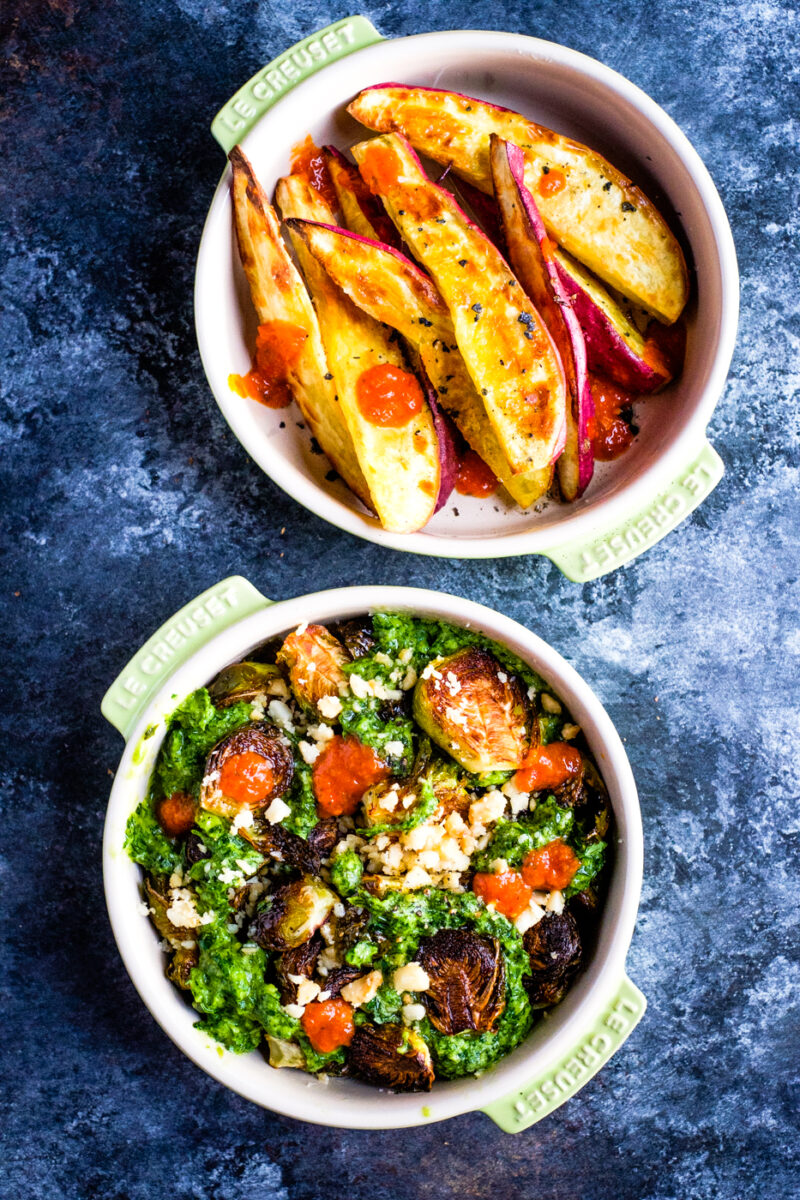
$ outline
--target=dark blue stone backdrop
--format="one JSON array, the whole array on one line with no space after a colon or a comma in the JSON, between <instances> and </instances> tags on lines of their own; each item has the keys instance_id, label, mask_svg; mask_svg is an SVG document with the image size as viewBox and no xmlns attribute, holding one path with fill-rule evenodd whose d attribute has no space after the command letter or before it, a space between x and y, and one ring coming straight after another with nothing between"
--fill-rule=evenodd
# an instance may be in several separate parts
<instances>
[{"instance_id":1,"label":"dark blue stone backdrop","mask_svg":"<svg viewBox=\"0 0 800 1200\"><path fill-rule=\"evenodd\" d=\"M648 0L378 4L364 10L386 35L462 26L518 30L563 42L620 69L672 113L707 162L732 219L742 269L743 311L734 369L710 429L728 472L713 496L676 532L632 566L589 586L574 586L539 558L480 565L399 556L338 533L298 507L260 473L227 431L204 381L192 331L192 275L198 237L222 159L206 128L218 107L258 66L301 36L349 12L343 4L191 0L4 0L0 14L5 49L0 104L2 431L4 697L2 808L4 1098L0 1192L10 1197L241 1200L444 1200L451 1197L617 1200L729 1200L800 1195L798 1182L797 691L798 264L797 259L797 11L773 0L720 4ZM646 884L628 969L650 999L647 1017L615 1060L556 1116L518 1137L505 1136L480 1114L406 1133L344 1133L275 1117L225 1091L180 1055L142 1007L115 953L101 892L100 839L106 796L122 742L99 716L100 695L140 640L185 600L231 572L242 572L273 598L353 582L395 582L441 587L495 605L544 634L592 681L628 744L642 799L646 839Z\"/></svg>"}]
</instances>

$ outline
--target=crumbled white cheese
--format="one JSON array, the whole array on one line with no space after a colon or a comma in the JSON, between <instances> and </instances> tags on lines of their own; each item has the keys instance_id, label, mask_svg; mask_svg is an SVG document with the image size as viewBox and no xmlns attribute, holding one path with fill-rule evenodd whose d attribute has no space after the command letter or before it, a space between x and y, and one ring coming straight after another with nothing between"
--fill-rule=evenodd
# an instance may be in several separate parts
<instances>
[{"instance_id":1,"label":"crumbled white cheese","mask_svg":"<svg viewBox=\"0 0 800 1200\"><path fill-rule=\"evenodd\" d=\"M398 660L404 665L410 662L413 656L413 651L410 647L405 647L398 653Z\"/></svg>"},{"instance_id":2,"label":"crumbled white cheese","mask_svg":"<svg viewBox=\"0 0 800 1200\"><path fill-rule=\"evenodd\" d=\"M515 919L514 924L518 932L522 934L539 922L545 915L545 910L538 905L535 901L531 901L527 908Z\"/></svg>"},{"instance_id":3,"label":"crumbled white cheese","mask_svg":"<svg viewBox=\"0 0 800 1200\"><path fill-rule=\"evenodd\" d=\"M368 681L356 674L351 674L349 678L350 686L351 690L356 697L360 699L366 699L371 693L371 689Z\"/></svg>"},{"instance_id":4,"label":"crumbled white cheese","mask_svg":"<svg viewBox=\"0 0 800 1200\"><path fill-rule=\"evenodd\" d=\"M236 834L239 830L251 827L254 823L254 816L249 806L245 805L235 814L232 820L232 832Z\"/></svg>"},{"instance_id":5,"label":"crumbled white cheese","mask_svg":"<svg viewBox=\"0 0 800 1200\"><path fill-rule=\"evenodd\" d=\"M196 908L193 893L187 888L172 888L170 892L170 904L166 911L167 920L173 925L179 928L196 928L200 923L200 918Z\"/></svg>"},{"instance_id":6,"label":"crumbled white cheese","mask_svg":"<svg viewBox=\"0 0 800 1200\"><path fill-rule=\"evenodd\" d=\"M341 699L337 696L331 695L321 696L317 703L317 707L319 712L322 717L328 720L333 720L342 712L342 704Z\"/></svg>"},{"instance_id":7,"label":"crumbled white cheese","mask_svg":"<svg viewBox=\"0 0 800 1200\"><path fill-rule=\"evenodd\" d=\"M298 747L301 755L304 761L309 765L314 765L321 752L321 747L304 740L300 740Z\"/></svg>"},{"instance_id":8,"label":"crumbled white cheese","mask_svg":"<svg viewBox=\"0 0 800 1200\"><path fill-rule=\"evenodd\" d=\"M508 679L508 674L502 671L498 671L497 676L498 680L502 683L506 683Z\"/></svg>"},{"instance_id":9,"label":"crumbled white cheese","mask_svg":"<svg viewBox=\"0 0 800 1200\"><path fill-rule=\"evenodd\" d=\"M322 747L334 737L334 732L330 725L324 724L310 725L307 730L309 736Z\"/></svg>"},{"instance_id":10,"label":"crumbled white cheese","mask_svg":"<svg viewBox=\"0 0 800 1200\"><path fill-rule=\"evenodd\" d=\"M143 901L138 905L138 910L140 914L146 917L150 915L153 911L149 905Z\"/></svg>"},{"instance_id":11,"label":"crumbled white cheese","mask_svg":"<svg viewBox=\"0 0 800 1200\"><path fill-rule=\"evenodd\" d=\"M499 857L494 859L491 865L492 872L496 874L502 874L508 871L509 867L507 860Z\"/></svg>"},{"instance_id":12,"label":"crumbled white cheese","mask_svg":"<svg viewBox=\"0 0 800 1200\"><path fill-rule=\"evenodd\" d=\"M386 666L392 666L392 659L385 653L381 651L376 653L374 656L374 661Z\"/></svg>"},{"instance_id":13,"label":"crumbled white cheese","mask_svg":"<svg viewBox=\"0 0 800 1200\"><path fill-rule=\"evenodd\" d=\"M493 789L471 804L469 811L470 823L485 825L496 822L504 813L508 799L499 789Z\"/></svg>"},{"instance_id":14,"label":"crumbled white cheese","mask_svg":"<svg viewBox=\"0 0 800 1200\"><path fill-rule=\"evenodd\" d=\"M294 728L291 710L283 700L275 699L270 702L267 711L270 718L275 724L289 732L293 732Z\"/></svg>"},{"instance_id":15,"label":"crumbled white cheese","mask_svg":"<svg viewBox=\"0 0 800 1200\"><path fill-rule=\"evenodd\" d=\"M542 709L546 712L552 714L559 714L562 710L562 706L555 698L547 693L543 692L540 697Z\"/></svg>"},{"instance_id":16,"label":"crumbled white cheese","mask_svg":"<svg viewBox=\"0 0 800 1200\"><path fill-rule=\"evenodd\" d=\"M282 1005L284 1011L291 1017L298 1019L302 1018L305 1008L303 1005L295 1004Z\"/></svg>"},{"instance_id":17,"label":"crumbled white cheese","mask_svg":"<svg viewBox=\"0 0 800 1200\"><path fill-rule=\"evenodd\" d=\"M402 691L407 691L414 687L418 678L416 670L413 666L409 666L401 682L400 687Z\"/></svg>"},{"instance_id":18,"label":"crumbled white cheese","mask_svg":"<svg viewBox=\"0 0 800 1200\"><path fill-rule=\"evenodd\" d=\"M431 877L428 872L420 867L413 867L405 877L404 884L407 889L411 890L428 886L432 883Z\"/></svg>"},{"instance_id":19,"label":"crumbled white cheese","mask_svg":"<svg viewBox=\"0 0 800 1200\"><path fill-rule=\"evenodd\" d=\"M423 992L428 990L430 986L430 978L420 963L413 961L402 966L394 971L392 980L394 988L399 992L407 991L412 992Z\"/></svg>"},{"instance_id":20,"label":"crumbled white cheese","mask_svg":"<svg viewBox=\"0 0 800 1200\"><path fill-rule=\"evenodd\" d=\"M560 915L564 909L564 900L563 893L559 890L554 890L549 894L546 905L546 910Z\"/></svg>"},{"instance_id":21,"label":"crumbled white cheese","mask_svg":"<svg viewBox=\"0 0 800 1200\"><path fill-rule=\"evenodd\" d=\"M289 806L280 798L275 798L267 809L264 814L265 818L271 824L277 824L290 814L291 810Z\"/></svg>"},{"instance_id":22,"label":"crumbled white cheese","mask_svg":"<svg viewBox=\"0 0 800 1200\"><path fill-rule=\"evenodd\" d=\"M424 1005L413 1003L403 1005L401 1010L404 1024L409 1025L424 1019L426 1012Z\"/></svg>"},{"instance_id":23,"label":"crumbled white cheese","mask_svg":"<svg viewBox=\"0 0 800 1200\"><path fill-rule=\"evenodd\" d=\"M383 976L381 970L373 970L372 972L353 981L341 989L341 997L356 1008L367 1003L375 996L383 981Z\"/></svg>"},{"instance_id":24,"label":"crumbled white cheese","mask_svg":"<svg viewBox=\"0 0 800 1200\"><path fill-rule=\"evenodd\" d=\"M266 691L268 695L284 699L288 699L290 695L290 691L284 679L278 675L269 682Z\"/></svg>"},{"instance_id":25,"label":"crumbled white cheese","mask_svg":"<svg viewBox=\"0 0 800 1200\"><path fill-rule=\"evenodd\" d=\"M296 1003L304 1007L317 998L320 991L320 986L315 981L305 978L297 985L297 994Z\"/></svg>"},{"instance_id":26,"label":"crumbled white cheese","mask_svg":"<svg viewBox=\"0 0 800 1200\"><path fill-rule=\"evenodd\" d=\"M384 749L387 754L393 757L400 757L403 755L405 747L402 741L398 740L393 740L385 743Z\"/></svg>"},{"instance_id":27,"label":"crumbled white cheese","mask_svg":"<svg viewBox=\"0 0 800 1200\"><path fill-rule=\"evenodd\" d=\"M562 728L561 732L561 736L564 740L569 741L577 737L581 731L581 727L579 725L570 723L565 723Z\"/></svg>"},{"instance_id":28,"label":"crumbled white cheese","mask_svg":"<svg viewBox=\"0 0 800 1200\"><path fill-rule=\"evenodd\" d=\"M308 627L308 622L303 622L295 629L295 636L302 636L306 631Z\"/></svg>"},{"instance_id":29,"label":"crumbled white cheese","mask_svg":"<svg viewBox=\"0 0 800 1200\"><path fill-rule=\"evenodd\" d=\"M505 783L501 789L504 795L508 797L513 816L525 810L529 807L530 799L530 794L519 789L512 778Z\"/></svg>"}]
</instances>

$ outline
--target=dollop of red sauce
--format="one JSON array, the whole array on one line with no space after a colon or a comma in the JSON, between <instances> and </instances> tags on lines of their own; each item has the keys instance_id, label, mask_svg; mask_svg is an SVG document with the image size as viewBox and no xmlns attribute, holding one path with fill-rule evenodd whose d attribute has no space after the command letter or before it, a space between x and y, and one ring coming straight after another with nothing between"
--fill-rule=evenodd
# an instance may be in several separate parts
<instances>
[{"instance_id":1,"label":"dollop of red sauce","mask_svg":"<svg viewBox=\"0 0 800 1200\"><path fill-rule=\"evenodd\" d=\"M471 449L467 449L460 461L456 477L455 490L462 495L485 497L494 493L499 485L499 481L490 468L478 454Z\"/></svg>"},{"instance_id":2,"label":"dollop of red sauce","mask_svg":"<svg viewBox=\"0 0 800 1200\"><path fill-rule=\"evenodd\" d=\"M288 373L297 361L307 338L306 331L293 323L277 320L264 323L257 328L256 346L251 369L246 375L229 375L229 385L239 396L251 398L271 408L282 408L291 403L292 395L287 381Z\"/></svg>"},{"instance_id":3,"label":"dollop of red sauce","mask_svg":"<svg viewBox=\"0 0 800 1200\"><path fill-rule=\"evenodd\" d=\"M256 804L265 799L274 787L274 775L271 765L263 756L251 751L247 751L227 757L220 771L219 788L223 795L242 804Z\"/></svg>"},{"instance_id":4,"label":"dollop of red sauce","mask_svg":"<svg viewBox=\"0 0 800 1200\"><path fill-rule=\"evenodd\" d=\"M557 889L562 890L568 886L579 869L581 864L571 847L559 838L540 848L530 851L523 862L522 875L525 882L534 890L546 890Z\"/></svg>"},{"instance_id":5,"label":"dollop of red sauce","mask_svg":"<svg viewBox=\"0 0 800 1200\"><path fill-rule=\"evenodd\" d=\"M189 833L194 823L196 804L192 796L187 793L175 792L161 800L156 808L156 817L164 832L170 837L179 837Z\"/></svg>"},{"instance_id":6,"label":"dollop of red sauce","mask_svg":"<svg viewBox=\"0 0 800 1200\"><path fill-rule=\"evenodd\" d=\"M511 870L498 873L475 873L472 885L473 892L487 904L493 904L496 910L512 921L528 907L532 898L532 888L527 885L519 872Z\"/></svg>"},{"instance_id":7,"label":"dollop of red sauce","mask_svg":"<svg viewBox=\"0 0 800 1200\"><path fill-rule=\"evenodd\" d=\"M395 151L389 146L378 143L372 143L368 148L360 167L361 174L372 193L378 195L390 189L397 180L401 163Z\"/></svg>"},{"instance_id":8,"label":"dollop of red sauce","mask_svg":"<svg viewBox=\"0 0 800 1200\"><path fill-rule=\"evenodd\" d=\"M666 326L653 319L648 324L645 335L644 359L657 370L663 365L673 378L681 372L685 356L687 333L685 320L681 318L672 325Z\"/></svg>"},{"instance_id":9,"label":"dollop of red sauce","mask_svg":"<svg viewBox=\"0 0 800 1200\"><path fill-rule=\"evenodd\" d=\"M542 173L537 185L537 190L540 195L544 197L549 197L556 194L566 186L566 178L565 174L561 169L550 167L547 171Z\"/></svg>"},{"instance_id":10,"label":"dollop of red sauce","mask_svg":"<svg viewBox=\"0 0 800 1200\"><path fill-rule=\"evenodd\" d=\"M423 393L417 378L411 373L389 363L379 363L368 368L359 377L356 384L356 400L361 413L368 422L381 427L401 427L422 411L424 404Z\"/></svg>"},{"instance_id":11,"label":"dollop of red sauce","mask_svg":"<svg viewBox=\"0 0 800 1200\"><path fill-rule=\"evenodd\" d=\"M635 435L635 431L621 413L629 409L635 396L600 375L590 375L591 392L594 403L594 413L587 424L595 461L610 461L620 456L631 444Z\"/></svg>"},{"instance_id":12,"label":"dollop of red sauce","mask_svg":"<svg viewBox=\"0 0 800 1200\"><path fill-rule=\"evenodd\" d=\"M546 745L538 745L530 749L521 768L515 773L514 780L515 786L521 791L529 792L558 787L574 776L579 775L582 769L582 757L578 750L566 742L553 742Z\"/></svg>"},{"instance_id":13,"label":"dollop of red sauce","mask_svg":"<svg viewBox=\"0 0 800 1200\"><path fill-rule=\"evenodd\" d=\"M355 1031L352 1006L340 998L323 1001L313 1001L307 1005L301 1019L301 1024L314 1049L319 1053L329 1053L343 1046L349 1045L353 1038Z\"/></svg>"},{"instance_id":14,"label":"dollop of red sauce","mask_svg":"<svg viewBox=\"0 0 800 1200\"><path fill-rule=\"evenodd\" d=\"M323 152L314 142L309 134L302 143L298 143L292 150L290 158L291 174L302 178L321 195L331 208L337 209L337 199L335 189L329 173Z\"/></svg>"},{"instance_id":15,"label":"dollop of red sauce","mask_svg":"<svg viewBox=\"0 0 800 1200\"><path fill-rule=\"evenodd\" d=\"M312 781L319 811L322 816L352 815L356 811L366 789L390 777L390 770L371 748L353 737L337 736L330 740L314 764L312 771Z\"/></svg>"}]
</instances>

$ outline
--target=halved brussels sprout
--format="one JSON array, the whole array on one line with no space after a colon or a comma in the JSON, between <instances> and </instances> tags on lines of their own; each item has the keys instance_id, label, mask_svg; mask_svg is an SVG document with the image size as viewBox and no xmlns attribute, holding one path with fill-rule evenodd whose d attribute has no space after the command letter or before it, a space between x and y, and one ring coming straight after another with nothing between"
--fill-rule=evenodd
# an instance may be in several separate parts
<instances>
[{"instance_id":1,"label":"halved brussels sprout","mask_svg":"<svg viewBox=\"0 0 800 1200\"><path fill-rule=\"evenodd\" d=\"M505 972L501 949L497 940L479 936L468 929L444 929L421 941L417 957L430 980L429 988L422 996L431 1023L439 1032L450 1035L466 1031L487 1032L493 1028L505 1008Z\"/></svg>"},{"instance_id":2,"label":"halved brussels sprout","mask_svg":"<svg viewBox=\"0 0 800 1200\"><path fill-rule=\"evenodd\" d=\"M383 828L404 825L414 813L422 796L421 787L423 779L427 779L431 755L431 744L427 736L419 739L419 745L411 774L403 780L384 780L367 789L362 799L363 825L369 829ZM407 805L404 803L412 795L415 800Z\"/></svg>"},{"instance_id":3,"label":"halved brussels sprout","mask_svg":"<svg viewBox=\"0 0 800 1200\"><path fill-rule=\"evenodd\" d=\"M250 722L225 737L214 746L207 759L200 794L200 807L224 817L233 817L245 804L256 810L264 808L287 791L293 778L294 767L291 749L277 727L261 722ZM241 765L241 771L237 772L236 765Z\"/></svg>"},{"instance_id":4,"label":"halved brussels sprout","mask_svg":"<svg viewBox=\"0 0 800 1200\"><path fill-rule=\"evenodd\" d=\"M277 655L278 662L284 664L288 669L290 686L297 701L306 712L318 715L317 705L323 697L339 697L340 691L345 689L347 680L341 667L351 659L342 645L324 626L311 624L297 630L287 636Z\"/></svg>"},{"instance_id":5,"label":"halved brussels sprout","mask_svg":"<svg viewBox=\"0 0 800 1200\"><path fill-rule=\"evenodd\" d=\"M339 898L322 881L306 874L301 879L280 887L268 901L268 906L257 914L250 927L250 937L264 949L281 952L294 949L309 941L329 917Z\"/></svg>"},{"instance_id":6,"label":"halved brussels sprout","mask_svg":"<svg viewBox=\"0 0 800 1200\"><path fill-rule=\"evenodd\" d=\"M268 1057L269 1065L276 1068L290 1068L305 1069L305 1057L302 1050L296 1043L267 1034L266 1039L268 1047Z\"/></svg>"},{"instance_id":7,"label":"halved brussels sprout","mask_svg":"<svg viewBox=\"0 0 800 1200\"><path fill-rule=\"evenodd\" d=\"M423 673L415 688L413 705L414 717L429 736L468 771L475 774L517 769L522 765L530 740L530 721L524 694L518 680L502 668L492 654L478 647L467 647L448 657L434 661Z\"/></svg>"},{"instance_id":8,"label":"halved brussels sprout","mask_svg":"<svg viewBox=\"0 0 800 1200\"><path fill-rule=\"evenodd\" d=\"M189 977L192 971L199 961L199 952L196 946L188 948L180 946L175 951L165 971L166 977L179 987L185 990L189 990Z\"/></svg>"},{"instance_id":9,"label":"halved brussels sprout","mask_svg":"<svg viewBox=\"0 0 800 1200\"><path fill-rule=\"evenodd\" d=\"M373 1025L365 1024L357 1028L348 1052L348 1062L353 1073L368 1083L404 1092L429 1091L434 1083L434 1070L429 1050L423 1039L416 1033L394 1024Z\"/></svg>"},{"instance_id":10,"label":"halved brussels sprout","mask_svg":"<svg viewBox=\"0 0 800 1200\"><path fill-rule=\"evenodd\" d=\"M443 818L455 812L467 821L472 798L460 780L460 772L457 765L440 761L433 764L426 775L432 788Z\"/></svg>"},{"instance_id":11,"label":"halved brussels sprout","mask_svg":"<svg viewBox=\"0 0 800 1200\"><path fill-rule=\"evenodd\" d=\"M244 661L226 666L208 686L209 695L216 708L224 708L238 702L252 701L266 692L274 681L282 677L277 666L264 663Z\"/></svg>"},{"instance_id":12,"label":"halved brussels sprout","mask_svg":"<svg viewBox=\"0 0 800 1200\"><path fill-rule=\"evenodd\" d=\"M532 1005L537 1008L550 1006L559 1002L566 992L570 981L581 965L582 947L577 923L571 913L566 911L560 914L549 913L535 925L526 931L523 937L523 945L530 959L531 974L523 978Z\"/></svg>"},{"instance_id":13,"label":"halved brussels sprout","mask_svg":"<svg viewBox=\"0 0 800 1200\"><path fill-rule=\"evenodd\" d=\"M321 857L316 847L279 823L272 824L257 817L251 826L239 828L238 835L248 842L260 853L279 862L283 862L300 871L315 875L319 873L321 862Z\"/></svg>"},{"instance_id":14,"label":"halved brussels sprout","mask_svg":"<svg viewBox=\"0 0 800 1200\"><path fill-rule=\"evenodd\" d=\"M276 959L275 967L283 1005L297 1003L297 984L290 976L303 977L309 979L313 976L317 961L323 945L320 934L315 933L309 940L293 949L287 950Z\"/></svg>"}]
</instances>

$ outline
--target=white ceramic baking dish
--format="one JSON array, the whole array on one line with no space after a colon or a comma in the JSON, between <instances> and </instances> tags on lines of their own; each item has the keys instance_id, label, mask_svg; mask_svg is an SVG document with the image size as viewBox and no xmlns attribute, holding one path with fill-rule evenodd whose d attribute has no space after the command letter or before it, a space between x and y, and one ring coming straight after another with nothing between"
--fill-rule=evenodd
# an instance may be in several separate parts
<instances>
[{"instance_id":1,"label":"white ceramic baking dish","mask_svg":"<svg viewBox=\"0 0 800 1200\"><path fill-rule=\"evenodd\" d=\"M706 427L723 388L734 345L738 314L738 276L735 251L726 215L709 173L683 133L660 107L632 83L595 60L560 45L516 34L484 31L447 31L385 41L363 16L344 19L297 44L256 74L219 113L211 129L225 151L240 142L268 190L288 169L291 149L310 132L318 144L332 142L346 148L367 132L346 114L345 106L361 88L384 80L423 84L474 94L517 110L599 149L676 216L695 276L685 369L678 382L636 406L641 432L627 454L612 464L600 464L586 495L571 506L552 503L536 514L498 500L456 496L420 533L386 533L341 482L328 480L329 463L312 451L307 431L298 430L296 409L274 411L232 393L228 374L247 370L255 335L255 318L233 238L228 169L223 173L206 221L197 261L195 307L198 343L209 383L227 422L250 455L288 494L331 523L379 544L430 555L483 558L532 553L545 554L571 579L586 581L610 571L658 541L702 501L721 478L724 466L706 439Z\"/></svg>"},{"instance_id":2,"label":"white ceramic baking dish","mask_svg":"<svg viewBox=\"0 0 800 1200\"><path fill-rule=\"evenodd\" d=\"M206 1072L230 1088L266 1108L306 1121L351 1128L400 1128L439 1120L480 1109L509 1133L525 1129L573 1095L619 1047L644 1012L645 998L625 975L625 959L634 928L642 878L642 828L636 788L623 745L602 705L576 671L553 649L522 625L473 602L435 591L389 587L354 587L317 593L273 604L242 578L233 577L203 593L165 623L130 661L103 699L102 711L127 742L113 785L106 818L103 849L106 901L117 945L133 983L155 1019L178 1046ZM197 1015L165 976L159 938L140 908L140 869L128 857L123 845L127 818L147 792L149 779L165 730L165 719L184 697L213 678L222 667L247 655L255 646L306 621L326 622L383 609L441 618L476 628L507 645L547 680L582 727L608 788L615 819L616 844L610 882L594 954L566 997L513 1053L481 1077L436 1083L430 1095L385 1093L351 1080L330 1080L326 1085L299 1071L271 1069L257 1052L242 1057L229 1052L193 1027Z\"/></svg>"}]
</instances>

